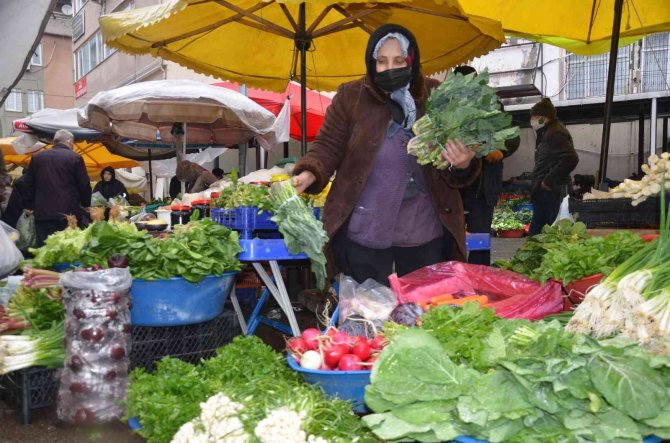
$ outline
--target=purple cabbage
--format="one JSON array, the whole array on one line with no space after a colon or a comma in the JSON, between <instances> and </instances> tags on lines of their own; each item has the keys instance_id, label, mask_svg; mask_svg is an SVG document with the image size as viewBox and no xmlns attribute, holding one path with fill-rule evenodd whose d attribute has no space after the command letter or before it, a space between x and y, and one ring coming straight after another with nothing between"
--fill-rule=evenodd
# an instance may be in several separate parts
<instances>
[{"instance_id":1,"label":"purple cabbage","mask_svg":"<svg viewBox=\"0 0 670 443\"><path fill-rule=\"evenodd\" d=\"M391 312L390 316L390 320L396 323L408 326L414 326L419 318L424 312L422 308L415 303L405 303L399 305Z\"/></svg>"}]
</instances>

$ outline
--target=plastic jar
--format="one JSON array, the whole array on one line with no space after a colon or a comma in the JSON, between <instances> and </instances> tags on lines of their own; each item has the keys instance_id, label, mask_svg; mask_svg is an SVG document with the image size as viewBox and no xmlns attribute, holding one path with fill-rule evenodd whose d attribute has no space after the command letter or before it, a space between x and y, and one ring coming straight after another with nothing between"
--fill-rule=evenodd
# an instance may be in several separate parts
<instances>
[{"instance_id":1,"label":"plastic jar","mask_svg":"<svg viewBox=\"0 0 670 443\"><path fill-rule=\"evenodd\" d=\"M171 220L171 225L173 226L179 224L186 224L190 221L190 217L192 213L191 206L175 206L171 208L171 212L170 216Z\"/></svg>"}]
</instances>

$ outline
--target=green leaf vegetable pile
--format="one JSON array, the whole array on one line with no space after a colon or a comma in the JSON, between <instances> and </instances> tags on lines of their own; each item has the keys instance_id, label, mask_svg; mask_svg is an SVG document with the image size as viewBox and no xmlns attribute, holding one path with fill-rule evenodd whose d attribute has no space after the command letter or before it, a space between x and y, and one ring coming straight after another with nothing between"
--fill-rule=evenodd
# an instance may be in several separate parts
<instances>
[{"instance_id":1,"label":"green leaf vegetable pile","mask_svg":"<svg viewBox=\"0 0 670 443\"><path fill-rule=\"evenodd\" d=\"M275 210L272 219L277 225L280 232L283 236L288 250L291 254L304 253L311 259L311 268L315 275L317 287L322 290L325 286L326 274L326 259L323 250L328 238L321 221L316 219L312 209L297 195L293 186L289 180L272 184L270 193Z\"/></svg>"},{"instance_id":2,"label":"green leaf vegetable pile","mask_svg":"<svg viewBox=\"0 0 670 443\"><path fill-rule=\"evenodd\" d=\"M317 387L305 384L299 374L289 369L283 356L275 352L256 337L238 337L230 344L220 349L215 357L203 361L197 366L169 357L159 361L156 373L150 374L139 368L131 372L126 402L126 418L137 417L142 426L138 433L150 443L160 443L169 442L182 425L198 416L200 412L200 404L215 394L223 393L234 401L245 404L240 418L247 432L251 435L250 443L259 441L253 434L254 426L271 411L284 407L306 414L303 420L304 431L311 435L318 435L332 443L358 442L363 443L378 441L351 411L351 406L348 402L327 399L322 391Z\"/></svg>"},{"instance_id":3,"label":"green leaf vegetable pile","mask_svg":"<svg viewBox=\"0 0 670 443\"><path fill-rule=\"evenodd\" d=\"M449 73L443 83L433 90L426 104L426 114L415 123L413 129L416 136L408 145L408 153L417 156L419 164L432 164L439 169L444 169L449 165L440 155L448 139L460 140L467 146L478 145L477 158L483 157L497 149L505 149L504 141L519 136L519 129L511 126L511 116L503 112L494 89L488 86L489 72L483 72L479 75L471 74L464 76L460 74Z\"/></svg>"},{"instance_id":4,"label":"green leaf vegetable pile","mask_svg":"<svg viewBox=\"0 0 670 443\"><path fill-rule=\"evenodd\" d=\"M240 270L240 264L237 255L241 250L237 233L208 219L193 221L186 225L176 225L174 234L164 239L153 237L146 232L137 230L134 224L98 222L91 225L84 230L75 229L67 230L67 234L49 237L45 246L37 251L33 266L38 267L47 267L59 262L79 261L87 265L98 264L106 268L107 260L113 253L120 253L128 258L131 273L133 277L147 280L168 279L174 277L182 277L191 282L197 282L210 275L220 275L226 272ZM56 255L66 249L69 255L65 256Z\"/></svg>"},{"instance_id":5,"label":"green leaf vegetable pile","mask_svg":"<svg viewBox=\"0 0 670 443\"><path fill-rule=\"evenodd\" d=\"M516 213L508 209L504 209L502 210L495 210L493 218L491 228L496 231L515 230L524 229L525 225L519 218Z\"/></svg>"},{"instance_id":6,"label":"green leaf vegetable pile","mask_svg":"<svg viewBox=\"0 0 670 443\"><path fill-rule=\"evenodd\" d=\"M251 206L256 207L261 211L272 211L272 205L267 186L256 186L244 183L234 180L232 185L222 191L219 197L213 200L213 206L225 209L233 209L237 207L246 207Z\"/></svg>"},{"instance_id":7,"label":"green leaf vegetable pile","mask_svg":"<svg viewBox=\"0 0 670 443\"><path fill-rule=\"evenodd\" d=\"M607 274L643 247L644 243L637 234L623 231L617 232L605 237L589 237L586 233L586 227L582 222L573 223L568 220L560 220L556 225L544 227L542 233L529 238L510 260L495 262L496 266L526 275L543 283L550 279L554 279L566 284L584 277L600 273Z\"/></svg>"},{"instance_id":8,"label":"green leaf vegetable pile","mask_svg":"<svg viewBox=\"0 0 670 443\"><path fill-rule=\"evenodd\" d=\"M432 309L424 316L422 329L412 328L397 333L382 353L371 374L371 383L366 390L366 403L375 412L363 418L379 438L391 442L402 441L443 442L465 435L494 442L531 443L629 442L638 443L646 436L670 437L670 358L652 354L631 340L619 338L599 342L587 336L568 334L557 321L532 323L524 320L495 319L485 308L479 321L473 321L479 306L466 304L461 313L447 312L455 308L443 306Z\"/></svg>"}]
</instances>

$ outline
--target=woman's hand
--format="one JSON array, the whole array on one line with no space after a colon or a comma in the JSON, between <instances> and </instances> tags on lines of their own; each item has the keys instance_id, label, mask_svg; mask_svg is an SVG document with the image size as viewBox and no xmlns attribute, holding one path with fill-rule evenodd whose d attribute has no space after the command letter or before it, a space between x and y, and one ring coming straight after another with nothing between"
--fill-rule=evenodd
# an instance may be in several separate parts
<instances>
[{"instance_id":1,"label":"woman's hand","mask_svg":"<svg viewBox=\"0 0 670 443\"><path fill-rule=\"evenodd\" d=\"M304 170L300 173L292 178L292 183L295 189L297 194L302 194L308 188L317 180L315 176L312 172Z\"/></svg>"},{"instance_id":2,"label":"woman's hand","mask_svg":"<svg viewBox=\"0 0 670 443\"><path fill-rule=\"evenodd\" d=\"M441 156L452 165L453 168L460 169L466 169L470 164L476 153L477 146L475 145L470 149L458 140L449 139L446 144L447 151L441 151Z\"/></svg>"}]
</instances>

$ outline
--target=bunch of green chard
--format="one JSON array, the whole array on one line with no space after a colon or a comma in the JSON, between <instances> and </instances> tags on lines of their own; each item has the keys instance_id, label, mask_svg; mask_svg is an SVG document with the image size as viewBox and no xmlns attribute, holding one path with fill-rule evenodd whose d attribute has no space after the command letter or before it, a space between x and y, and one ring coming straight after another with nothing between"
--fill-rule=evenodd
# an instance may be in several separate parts
<instances>
[{"instance_id":1,"label":"bunch of green chard","mask_svg":"<svg viewBox=\"0 0 670 443\"><path fill-rule=\"evenodd\" d=\"M272 184L270 192L275 211L272 219L277 225L280 232L283 236L289 252L293 254L304 253L311 259L311 268L316 277L317 288L321 289L325 288L326 272L326 258L323 250L328 238L321 221L316 219L313 210L297 195L292 183L288 180Z\"/></svg>"},{"instance_id":2,"label":"bunch of green chard","mask_svg":"<svg viewBox=\"0 0 670 443\"><path fill-rule=\"evenodd\" d=\"M624 334L631 338L644 342L670 335L670 215L666 209L665 186L661 186L661 218L660 235L657 239L646 245L619 266L599 284L589 290L584 300L577 308L574 316L567 326L568 331L591 334L596 337L606 337L617 334Z\"/></svg>"},{"instance_id":3,"label":"bunch of green chard","mask_svg":"<svg viewBox=\"0 0 670 443\"><path fill-rule=\"evenodd\" d=\"M638 443L648 435L670 438L670 358L652 354L624 336L599 342L587 336L568 333L558 322L495 319L484 307L482 320L474 317L476 309L466 304L461 313L449 313L445 307L434 313L430 310L421 329L411 328L396 334L381 354L371 373L371 383L366 389L365 402L374 413L363 418L377 436L387 442L413 441L426 442L451 441L462 435L493 442L522 443Z\"/></svg>"},{"instance_id":4,"label":"bunch of green chard","mask_svg":"<svg viewBox=\"0 0 670 443\"><path fill-rule=\"evenodd\" d=\"M494 89L488 86L489 73L485 71L478 75L473 74L465 75L449 73L443 83L432 91L426 105L426 114L414 123L413 130L416 136L408 143L408 153L417 156L420 165L432 164L438 169L446 169L449 163L441 157L441 152L447 149L446 144L449 139L460 140L464 145L469 147L477 145L476 157L480 158L497 149L505 150L504 142L519 135L519 127L511 127L511 116L502 111L499 100Z\"/></svg>"}]
</instances>

